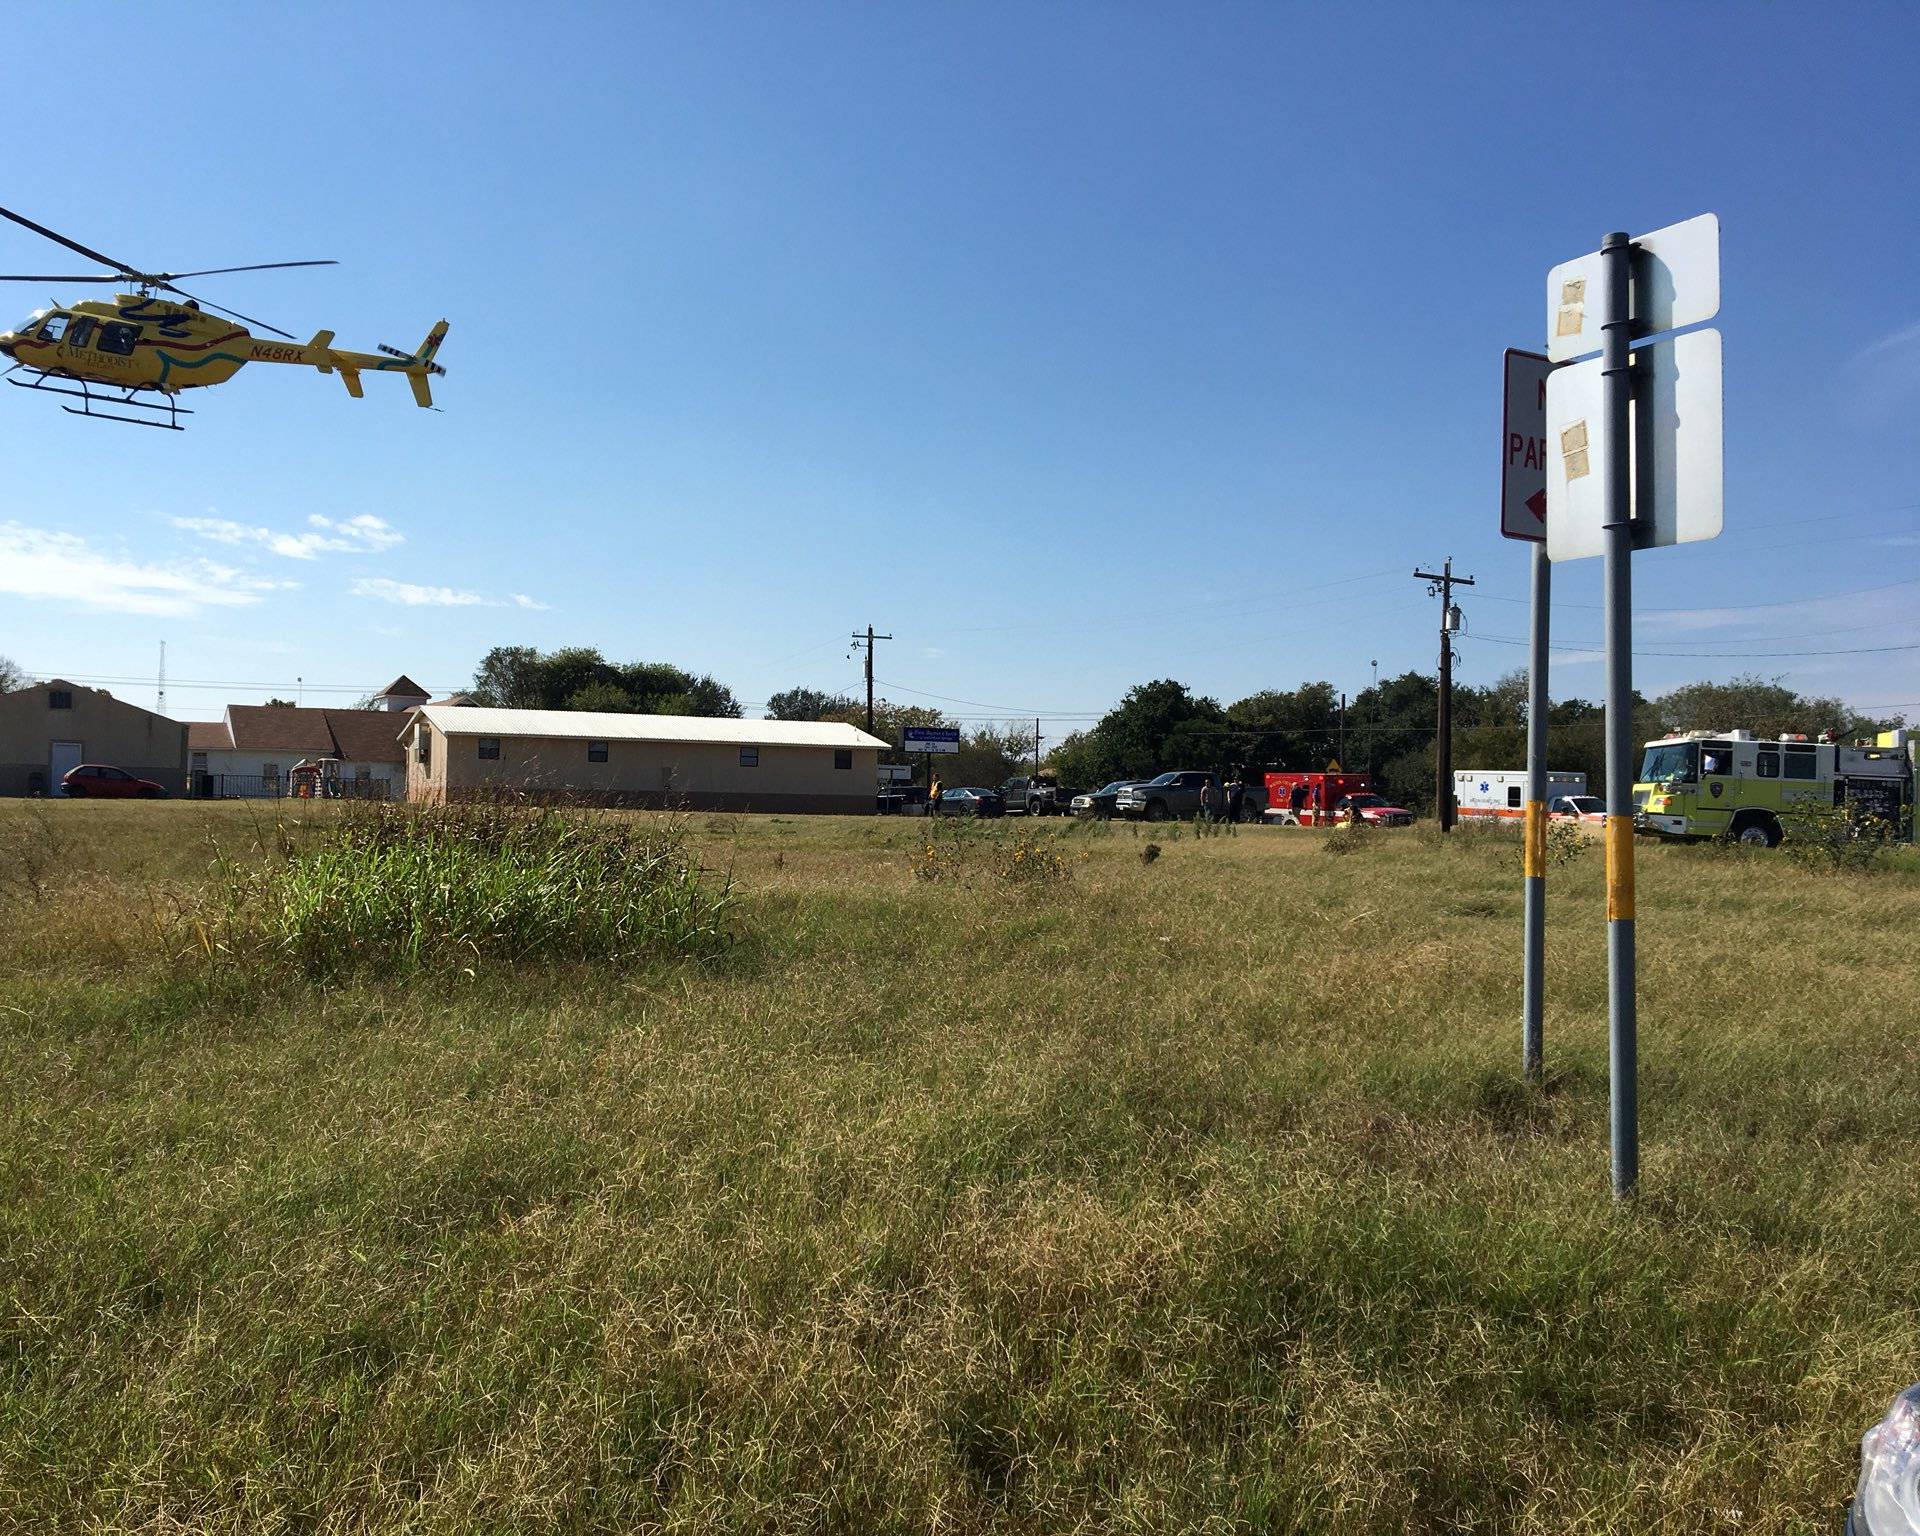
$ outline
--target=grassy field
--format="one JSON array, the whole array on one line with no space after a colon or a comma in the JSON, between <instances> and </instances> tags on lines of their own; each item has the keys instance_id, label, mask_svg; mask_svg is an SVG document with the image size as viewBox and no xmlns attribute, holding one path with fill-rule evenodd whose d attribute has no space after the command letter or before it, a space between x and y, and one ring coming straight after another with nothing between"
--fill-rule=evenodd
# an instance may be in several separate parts
<instances>
[{"instance_id":1,"label":"grassy field","mask_svg":"<svg viewBox=\"0 0 1920 1536\"><path fill-rule=\"evenodd\" d=\"M1338 858L1310 831L1210 837L1076 829L1016 859L1017 825L922 852L915 822L693 817L687 829L704 862L735 881L734 944L718 958L400 972L380 953L333 981L207 959L180 918L209 886L214 848L244 864L273 844L273 812L238 806L0 803L0 1529L28 1531L1820 1532L1835 1530L1862 1431L1919 1371L1920 869L1819 877L1769 855L1651 848L1641 866L1643 1197L1625 1209L1607 1197L1605 991L1598 850L1554 876L1546 1090L1518 1086L1518 873L1504 841L1378 832Z\"/></svg>"}]
</instances>

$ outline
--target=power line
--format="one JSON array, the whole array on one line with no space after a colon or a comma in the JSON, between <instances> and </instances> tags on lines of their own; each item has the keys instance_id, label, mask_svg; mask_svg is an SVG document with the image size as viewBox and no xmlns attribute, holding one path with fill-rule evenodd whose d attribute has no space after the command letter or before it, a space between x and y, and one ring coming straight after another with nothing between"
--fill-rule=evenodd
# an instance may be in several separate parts
<instances>
[{"instance_id":1,"label":"power line","mask_svg":"<svg viewBox=\"0 0 1920 1536\"><path fill-rule=\"evenodd\" d=\"M1637 607L1636 611L1642 613L1689 613L1757 610L1834 601L1920 584L1920 577L1914 577L1843 592L1755 603L1696 605L1684 607ZM1511 604L1528 604L1529 599L1482 593L1480 597ZM1556 600L1555 608L1571 607L1598 611L1603 605L1560 602Z\"/></svg>"},{"instance_id":2,"label":"power line","mask_svg":"<svg viewBox=\"0 0 1920 1536\"><path fill-rule=\"evenodd\" d=\"M1705 659L1739 661L1750 659L1789 659L1845 655L1880 654L1920 650L1920 643L1889 646L1796 651L1746 651L1712 652L1659 651L1633 650L1633 656L1672 659ZM1470 638L1497 644L1523 646L1530 642L1521 638L1478 634ZM1561 651L1598 651L1602 648L1599 642L1576 642L1569 644L1556 644L1551 648Z\"/></svg>"},{"instance_id":3,"label":"power line","mask_svg":"<svg viewBox=\"0 0 1920 1536\"><path fill-rule=\"evenodd\" d=\"M1208 617L1239 618L1260 611L1296 594L1329 589L1398 575L1398 567L1390 569L1275 590L1254 596L1215 603L1191 602L1156 608L1129 608L1124 615L1108 620L1078 621L1056 624L1019 624L944 628L939 632L953 635L1028 631L1049 632L1105 627L1173 614L1196 614Z\"/></svg>"}]
</instances>

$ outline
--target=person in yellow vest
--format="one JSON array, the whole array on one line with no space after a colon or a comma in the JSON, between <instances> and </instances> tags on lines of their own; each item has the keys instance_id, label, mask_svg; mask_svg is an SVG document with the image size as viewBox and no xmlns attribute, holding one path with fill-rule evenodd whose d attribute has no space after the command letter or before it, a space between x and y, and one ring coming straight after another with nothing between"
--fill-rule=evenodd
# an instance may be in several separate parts
<instances>
[{"instance_id":1,"label":"person in yellow vest","mask_svg":"<svg viewBox=\"0 0 1920 1536\"><path fill-rule=\"evenodd\" d=\"M934 775L930 780L928 795L928 817L934 817L940 815L939 804L943 790L943 786L938 776Z\"/></svg>"}]
</instances>

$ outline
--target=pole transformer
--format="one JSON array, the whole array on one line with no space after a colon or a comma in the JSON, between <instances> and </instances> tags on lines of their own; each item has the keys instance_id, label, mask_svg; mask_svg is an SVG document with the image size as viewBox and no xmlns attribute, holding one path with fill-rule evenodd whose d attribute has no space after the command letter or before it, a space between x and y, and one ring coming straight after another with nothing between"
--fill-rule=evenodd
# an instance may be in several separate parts
<instances>
[{"instance_id":1,"label":"pole transformer","mask_svg":"<svg viewBox=\"0 0 1920 1536\"><path fill-rule=\"evenodd\" d=\"M1436 736L1435 796L1439 823L1443 832L1451 832L1454 820L1452 781L1451 698L1452 686L1452 635L1459 628L1460 614L1452 599L1453 586L1473 586L1473 578L1453 575L1450 555L1444 563L1441 574L1416 569L1414 576L1429 582L1429 594L1442 597Z\"/></svg>"},{"instance_id":2,"label":"pole transformer","mask_svg":"<svg viewBox=\"0 0 1920 1536\"><path fill-rule=\"evenodd\" d=\"M878 634L870 623L863 633L855 631L851 637L855 648L864 650L864 663L866 698L866 728L869 735L874 734L875 725L873 644L877 641L889 641L894 638L889 634Z\"/></svg>"}]
</instances>

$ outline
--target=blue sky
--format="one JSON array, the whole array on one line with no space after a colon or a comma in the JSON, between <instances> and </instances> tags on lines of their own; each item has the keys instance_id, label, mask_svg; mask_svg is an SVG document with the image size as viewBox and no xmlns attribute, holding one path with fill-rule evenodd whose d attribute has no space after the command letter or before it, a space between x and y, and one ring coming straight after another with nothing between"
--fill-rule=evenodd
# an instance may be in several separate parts
<instances>
[{"instance_id":1,"label":"blue sky","mask_svg":"<svg viewBox=\"0 0 1920 1536\"><path fill-rule=\"evenodd\" d=\"M204 280L204 296L342 346L414 345L438 316L452 320L435 414L414 409L400 380L373 378L357 403L332 378L261 365L198 397L186 435L87 424L17 391L0 401L12 492L0 517L0 654L146 702L164 638L174 715L201 718L274 691L337 704L404 671L435 690L459 687L491 644L580 645L714 673L751 704L788 685L855 686L847 633L875 622L884 694L973 716L1047 715L1052 737L1106 708L1131 682L1171 675L1223 700L1323 677L1344 688L1434 662L1436 607L1409 572L1450 555L1471 575L1462 675L1486 682L1523 660L1527 551L1496 535L1500 350L1542 344L1545 272L1617 227L1641 231L1712 209L1723 221L1727 506L1724 536L1636 561L1640 647L1643 688L1751 670L1920 717L1920 204L1911 191L1920 124L1920 8L1667 5L1602 11L1539 6L703 5L189 7L121 39L57 5L8 7L13 158L4 204L131 262L175 269L330 256L340 268ZM1598 562L1559 567L1556 694L1598 695ZM61 250L0 229L0 270L79 271ZM12 284L19 314L51 295Z\"/></svg>"}]
</instances>

